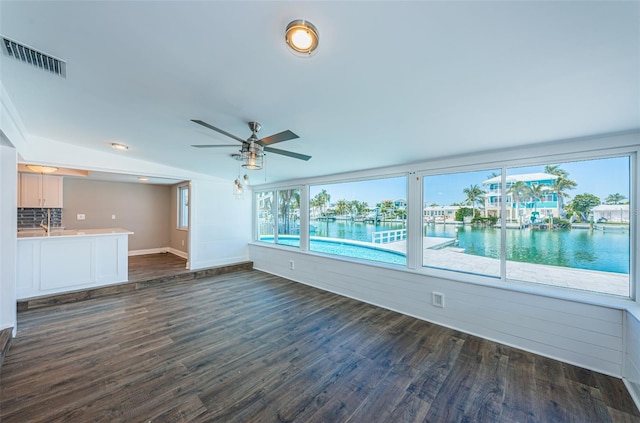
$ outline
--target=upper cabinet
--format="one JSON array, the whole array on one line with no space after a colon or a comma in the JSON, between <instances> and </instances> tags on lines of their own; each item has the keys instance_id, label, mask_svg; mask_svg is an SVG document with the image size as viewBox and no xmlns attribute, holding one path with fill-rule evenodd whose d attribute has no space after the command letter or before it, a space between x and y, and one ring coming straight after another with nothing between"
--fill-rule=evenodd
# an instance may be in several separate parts
<instances>
[{"instance_id":1,"label":"upper cabinet","mask_svg":"<svg viewBox=\"0 0 640 423\"><path fill-rule=\"evenodd\" d=\"M19 173L18 184L18 191L19 195L18 202L18 207L33 208L63 208L63 177L51 175L30 173Z\"/></svg>"}]
</instances>

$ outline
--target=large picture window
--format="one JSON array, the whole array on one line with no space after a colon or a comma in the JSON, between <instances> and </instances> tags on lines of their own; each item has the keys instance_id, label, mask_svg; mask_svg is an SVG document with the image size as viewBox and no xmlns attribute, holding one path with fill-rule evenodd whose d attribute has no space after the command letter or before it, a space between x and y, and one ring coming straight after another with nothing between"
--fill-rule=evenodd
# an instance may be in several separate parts
<instances>
[{"instance_id":1,"label":"large picture window","mask_svg":"<svg viewBox=\"0 0 640 423\"><path fill-rule=\"evenodd\" d=\"M506 278L511 279L623 296L630 296L630 157L611 158L561 163L550 163L537 166L513 168L507 169L506 185L507 199Z\"/></svg>"},{"instance_id":2,"label":"large picture window","mask_svg":"<svg viewBox=\"0 0 640 423\"><path fill-rule=\"evenodd\" d=\"M516 166L507 162L455 172L430 173L426 171L412 183L410 192L418 198L409 198L407 176L310 185L306 188L282 189L256 193L258 241L300 247L301 231L310 242L302 250L406 267L408 255L428 275L444 271L483 277L488 281L521 287L523 283L543 289L548 286L622 297L632 297L635 248L632 242L636 222L635 193L632 177L636 163L635 152L624 155L587 158L578 155L574 160L552 161L518 161L526 164ZM422 216L408 216L408 204L417 212L420 208ZM407 234L407 221L411 227L421 228L420 233ZM308 219L302 215L305 226L301 227L301 209L306 211L308 206ZM308 193L308 198L301 198L301 191ZM420 251L407 250L417 246Z\"/></svg>"},{"instance_id":3,"label":"large picture window","mask_svg":"<svg viewBox=\"0 0 640 423\"><path fill-rule=\"evenodd\" d=\"M309 251L388 263L406 265L406 256L407 184L406 177L390 178L310 186L310 223L309 227L310 239Z\"/></svg>"}]
</instances>

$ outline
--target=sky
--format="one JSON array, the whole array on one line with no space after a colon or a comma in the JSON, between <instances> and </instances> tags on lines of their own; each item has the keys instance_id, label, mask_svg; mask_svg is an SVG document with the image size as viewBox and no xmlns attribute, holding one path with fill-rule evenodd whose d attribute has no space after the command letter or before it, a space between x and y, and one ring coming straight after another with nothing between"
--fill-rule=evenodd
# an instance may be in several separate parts
<instances>
[{"instance_id":1,"label":"sky","mask_svg":"<svg viewBox=\"0 0 640 423\"><path fill-rule=\"evenodd\" d=\"M566 192L571 197L580 194L588 193L596 195L603 201L609 194L620 193L629 199L629 158L625 157L551 164L557 165L569 173L568 178L576 182L578 187ZM311 199L324 188L331 196L331 204L342 199L365 201L371 207L384 200L406 199L406 177L396 177L383 179L313 186L309 187ZM489 169L481 171L445 175L429 176L425 178L424 199L428 204L435 203L442 205L448 205L464 201L467 197L462 193L463 189L475 184L482 187L481 183L490 177L492 172L499 173L499 169ZM545 165L537 166L513 168L508 169L507 175L543 172Z\"/></svg>"}]
</instances>

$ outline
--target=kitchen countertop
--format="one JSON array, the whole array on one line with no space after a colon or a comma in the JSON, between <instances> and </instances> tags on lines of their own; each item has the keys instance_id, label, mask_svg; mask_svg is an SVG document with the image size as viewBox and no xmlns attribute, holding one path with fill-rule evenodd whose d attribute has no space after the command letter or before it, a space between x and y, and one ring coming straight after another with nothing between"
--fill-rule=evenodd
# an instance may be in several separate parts
<instances>
[{"instance_id":1,"label":"kitchen countertop","mask_svg":"<svg viewBox=\"0 0 640 423\"><path fill-rule=\"evenodd\" d=\"M17 234L18 239L50 238L57 237L70 237L93 236L125 235L132 235L133 232L125 229L119 228L91 229L69 230L68 229L60 230L53 229L49 235L46 234L43 229L36 229L20 231Z\"/></svg>"}]
</instances>

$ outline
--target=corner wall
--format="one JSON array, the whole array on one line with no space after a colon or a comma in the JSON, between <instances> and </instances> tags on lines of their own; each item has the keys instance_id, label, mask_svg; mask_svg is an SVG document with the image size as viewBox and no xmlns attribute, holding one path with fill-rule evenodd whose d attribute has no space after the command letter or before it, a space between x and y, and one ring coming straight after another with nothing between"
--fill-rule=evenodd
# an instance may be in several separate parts
<instances>
[{"instance_id":1,"label":"corner wall","mask_svg":"<svg viewBox=\"0 0 640 423\"><path fill-rule=\"evenodd\" d=\"M170 201L170 220L168 229L170 234L170 247L172 252L185 258L188 258L188 245L189 231L187 230L177 229L178 219L178 187L182 186L189 183L182 182L171 186Z\"/></svg>"},{"instance_id":2,"label":"corner wall","mask_svg":"<svg viewBox=\"0 0 640 423\"><path fill-rule=\"evenodd\" d=\"M250 260L247 243L251 238L251 194L247 193L244 200L235 199L232 193L232 181L226 182L216 182L201 180L192 180L190 184L190 201L189 269L197 269Z\"/></svg>"}]
</instances>

